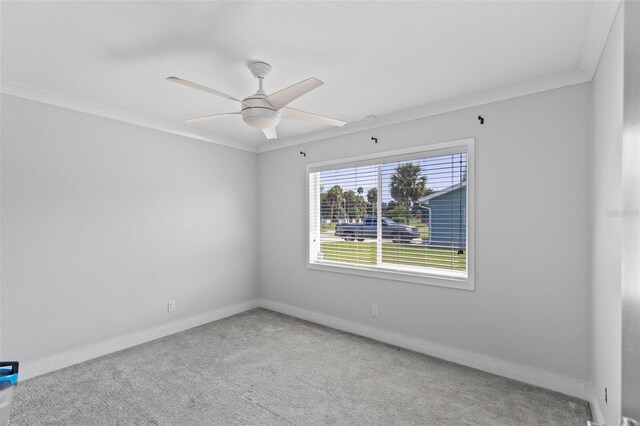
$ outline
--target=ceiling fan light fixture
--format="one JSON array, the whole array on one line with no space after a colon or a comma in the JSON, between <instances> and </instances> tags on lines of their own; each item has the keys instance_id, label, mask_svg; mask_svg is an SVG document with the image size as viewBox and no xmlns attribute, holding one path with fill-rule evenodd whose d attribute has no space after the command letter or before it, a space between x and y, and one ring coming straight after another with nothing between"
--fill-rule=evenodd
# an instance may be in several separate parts
<instances>
[{"instance_id":1,"label":"ceiling fan light fixture","mask_svg":"<svg viewBox=\"0 0 640 426\"><path fill-rule=\"evenodd\" d=\"M275 127L279 124L281 116L279 111L266 108L255 107L253 108L247 108L242 111L242 118L245 123L253 128L262 129L270 129Z\"/></svg>"}]
</instances>

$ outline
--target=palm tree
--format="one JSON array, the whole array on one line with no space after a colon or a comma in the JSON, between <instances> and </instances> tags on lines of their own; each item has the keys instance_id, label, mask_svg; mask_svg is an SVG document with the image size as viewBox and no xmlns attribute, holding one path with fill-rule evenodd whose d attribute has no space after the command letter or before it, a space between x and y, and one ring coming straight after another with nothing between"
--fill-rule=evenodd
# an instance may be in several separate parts
<instances>
[{"instance_id":1,"label":"palm tree","mask_svg":"<svg viewBox=\"0 0 640 426\"><path fill-rule=\"evenodd\" d=\"M371 188L367 193L367 201L372 204L376 204L377 202L377 188Z\"/></svg>"},{"instance_id":2,"label":"palm tree","mask_svg":"<svg viewBox=\"0 0 640 426\"><path fill-rule=\"evenodd\" d=\"M356 192L349 190L344 192L343 197L344 202L345 206L345 213L348 220L355 219L361 219L366 212L366 203L364 199L361 195L356 195Z\"/></svg>"},{"instance_id":3,"label":"palm tree","mask_svg":"<svg viewBox=\"0 0 640 426\"><path fill-rule=\"evenodd\" d=\"M378 214L374 212L378 211L377 210L377 188L370 188L367 193L366 198L368 202L372 207L371 210L372 214Z\"/></svg>"},{"instance_id":4,"label":"palm tree","mask_svg":"<svg viewBox=\"0 0 640 426\"><path fill-rule=\"evenodd\" d=\"M327 193L326 201L329 203L331 210L330 215L330 219L333 219L334 208L342 202L343 196L343 189L338 185L334 185Z\"/></svg>"},{"instance_id":5,"label":"palm tree","mask_svg":"<svg viewBox=\"0 0 640 426\"><path fill-rule=\"evenodd\" d=\"M427 194L431 190L426 187L426 177L421 174L421 166L417 164L407 163L396 167L394 175L392 175L390 185L391 195L398 204L409 207L419 198Z\"/></svg>"}]
</instances>

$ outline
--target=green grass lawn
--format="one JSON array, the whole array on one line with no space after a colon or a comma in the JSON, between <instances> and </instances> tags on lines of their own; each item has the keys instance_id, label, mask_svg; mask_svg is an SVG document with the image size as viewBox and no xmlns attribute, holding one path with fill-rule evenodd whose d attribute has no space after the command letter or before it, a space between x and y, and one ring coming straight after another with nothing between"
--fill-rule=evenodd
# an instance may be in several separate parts
<instances>
[{"instance_id":1,"label":"green grass lawn","mask_svg":"<svg viewBox=\"0 0 640 426\"><path fill-rule=\"evenodd\" d=\"M382 261L386 263L401 264L410 266L429 267L466 271L466 253L457 255L457 249L431 247L422 245L409 244L382 243ZM361 242L331 241L333 242L321 242L321 250L324 255L324 260L369 265L376 265L376 243L367 241Z\"/></svg>"},{"instance_id":2,"label":"green grass lawn","mask_svg":"<svg viewBox=\"0 0 640 426\"><path fill-rule=\"evenodd\" d=\"M411 226L415 226L417 227L421 237L425 240L428 238L428 228L426 224L421 222L421 219L412 218L411 217L407 223Z\"/></svg>"},{"instance_id":3,"label":"green grass lawn","mask_svg":"<svg viewBox=\"0 0 640 426\"><path fill-rule=\"evenodd\" d=\"M321 223L321 230L322 232L335 231L336 227L336 223L323 223L325 222Z\"/></svg>"}]
</instances>

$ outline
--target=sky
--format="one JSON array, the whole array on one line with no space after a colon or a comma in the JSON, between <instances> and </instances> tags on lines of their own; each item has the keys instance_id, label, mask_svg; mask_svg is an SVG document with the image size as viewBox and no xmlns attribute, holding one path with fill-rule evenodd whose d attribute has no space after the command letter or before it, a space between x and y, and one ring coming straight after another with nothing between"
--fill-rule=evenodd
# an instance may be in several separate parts
<instances>
[{"instance_id":1,"label":"sky","mask_svg":"<svg viewBox=\"0 0 640 426\"><path fill-rule=\"evenodd\" d=\"M427 187L433 190L438 191L459 183L466 167L466 153L458 153L407 161L383 163L382 168L382 202L388 202L392 200L390 192L390 182L396 168L402 164L411 163L420 165L422 170L421 175L426 177ZM366 199L367 190L377 187L377 165L340 169L320 172L320 185L326 192L335 185L339 185L344 191L352 190L356 193L359 186L364 189L363 195Z\"/></svg>"}]
</instances>

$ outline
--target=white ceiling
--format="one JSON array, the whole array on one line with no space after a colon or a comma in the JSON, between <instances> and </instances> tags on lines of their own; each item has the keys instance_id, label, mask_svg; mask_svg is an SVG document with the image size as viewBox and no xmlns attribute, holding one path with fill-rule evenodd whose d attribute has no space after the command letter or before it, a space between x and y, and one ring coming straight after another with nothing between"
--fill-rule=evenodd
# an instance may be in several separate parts
<instances>
[{"instance_id":1,"label":"white ceiling","mask_svg":"<svg viewBox=\"0 0 640 426\"><path fill-rule=\"evenodd\" d=\"M501 93L510 96L591 80L618 2L563 1L373 2L1 2L1 75L3 91L145 125L247 149L262 150L369 127L385 122L385 117L411 117L411 111L431 111L428 105L443 105L458 98L460 106L493 98L479 94ZM170 74L207 85L240 98L256 91L257 82L245 66L250 60L263 60L274 66L264 85L268 94L314 75L326 84L293 102L292 107L337 118L351 123L339 130L297 121L283 121L278 127L279 141L266 141L262 133L243 124L239 117L230 117L188 127L181 121L196 116L238 110L239 104L165 81ZM362 121L371 114L379 117L373 122Z\"/></svg>"}]
</instances>

